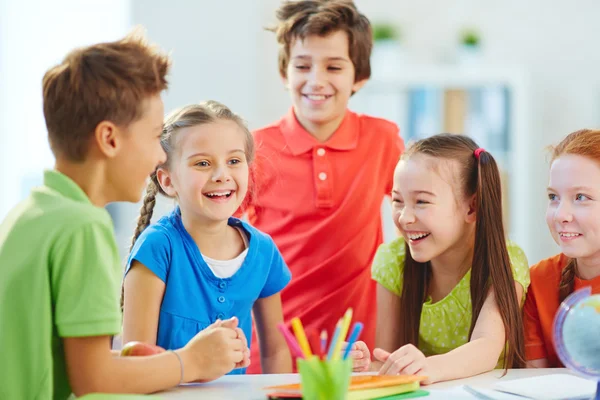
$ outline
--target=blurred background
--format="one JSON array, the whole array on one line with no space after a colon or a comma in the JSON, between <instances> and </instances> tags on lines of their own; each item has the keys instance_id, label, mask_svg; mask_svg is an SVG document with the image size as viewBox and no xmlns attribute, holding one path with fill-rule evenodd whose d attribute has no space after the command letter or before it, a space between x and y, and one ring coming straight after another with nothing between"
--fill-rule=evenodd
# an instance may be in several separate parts
<instances>
[{"instance_id":1,"label":"blurred background","mask_svg":"<svg viewBox=\"0 0 600 400\"><path fill-rule=\"evenodd\" d=\"M533 0L527 1L456 0L450 3L439 0L356 0L357 7L373 22L376 42L371 60L373 71L372 79L351 101L349 108L396 121L406 141L445 131L470 135L495 156L501 166L505 197L505 218L509 236L523 247L531 264L558 252L544 223L548 164L546 148L576 129L600 126L600 54L598 50L600 2L589 0L570 2ZM170 79L170 88L164 97L166 110L207 99L220 100L245 118L252 130L279 119L291 105L277 72L277 47L273 34L263 29L272 23L279 0L51 0L0 0L0 219L40 181L43 169L53 167L53 158L48 147L41 103L41 77L73 47L120 38L138 23L146 28L149 39L171 52L174 63ZM139 204L109 204L123 258L127 251ZM387 204L382 205L386 241L394 235ZM156 217L172 209L172 201L161 201Z\"/></svg>"}]
</instances>

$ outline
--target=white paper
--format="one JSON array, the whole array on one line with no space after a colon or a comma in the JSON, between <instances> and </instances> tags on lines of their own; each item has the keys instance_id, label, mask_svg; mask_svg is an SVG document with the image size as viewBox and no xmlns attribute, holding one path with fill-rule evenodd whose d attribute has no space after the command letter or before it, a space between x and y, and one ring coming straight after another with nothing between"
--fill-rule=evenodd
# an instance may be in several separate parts
<instances>
[{"instance_id":1,"label":"white paper","mask_svg":"<svg viewBox=\"0 0 600 400\"><path fill-rule=\"evenodd\" d=\"M589 399L595 394L597 382L572 375L566 374L552 374L533 377L511 380L495 384L494 389L501 391L540 400L588 399Z\"/></svg>"},{"instance_id":2,"label":"white paper","mask_svg":"<svg viewBox=\"0 0 600 400\"><path fill-rule=\"evenodd\" d=\"M426 399L433 400L441 399L448 400L469 400L467 399L476 400L474 399L483 400L524 400L523 397L501 392L495 390L482 388L475 386L462 385L453 388L445 389L430 389L430 395ZM424 389L428 390L425 386Z\"/></svg>"}]
</instances>

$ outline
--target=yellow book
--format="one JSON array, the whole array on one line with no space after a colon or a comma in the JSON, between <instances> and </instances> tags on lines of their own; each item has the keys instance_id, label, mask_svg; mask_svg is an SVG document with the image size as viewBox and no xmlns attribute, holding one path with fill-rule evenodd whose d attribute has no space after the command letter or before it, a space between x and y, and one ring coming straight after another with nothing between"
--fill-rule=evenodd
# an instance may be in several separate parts
<instances>
[{"instance_id":1,"label":"yellow book","mask_svg":"<svg viewBox=\"0 0 600 400\"><path fill-rule=\"evenodd\" d=\"M417 380L417 382L408 383L406 384L393 386L377 388L354 390L351 389L348 393L346 400L363 400L374 399L405 393L416 391L420 389L420 384Z\"/></svg>"}]
</instances>

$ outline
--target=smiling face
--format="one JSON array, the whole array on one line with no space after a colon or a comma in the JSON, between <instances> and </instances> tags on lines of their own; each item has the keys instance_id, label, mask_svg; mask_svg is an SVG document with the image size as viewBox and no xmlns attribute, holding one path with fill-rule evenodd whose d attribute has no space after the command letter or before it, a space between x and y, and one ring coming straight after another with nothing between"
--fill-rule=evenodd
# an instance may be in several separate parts
<instances>
[{"instance_id":1,"label":"smiling face","mask_svg":"<svg viewBox=\"0 0 600 400\"><path fill-rule=\"evenodd\" d=\"M215 122L184 128L179 132L175 146L176 152L168 170L160 169L157 175L163 189L169 196L177 197L182 213L200 221L211 222L225 221L234 214L247 194L249 169L245 151L246 147L246 134L236 122L228 120L219 120Z\"/></svg>"},{"instance_id":2,"label":"smiling face","mask_svg":"<svg viewBox=\"0 0 600 400\"><path fill-rule=\"evenodd\" d=\"M600 258L600 164L589 158L572 154L564 154L554 160L551 167L548 191L549 202L547 207L546 220L553 238L566 256L573 258Z\"/></svg>"},{"instance_id":3,"label":"smiling face","mask_svg":"<svg viewBox=\"0 0 600 400\"><path fill-rule=\"evenodd\" d=\"M292 101L297 119L306 129L312 133L329 124L340 123L345 114L350 96L361 88L366 81L355 82L355 68L349 56L349 42L347 33L343 31L336 31L326 36L310 35L303 40L299 39L294 40L290 47L290 58L284 83L289 87Z\"/></svg>"},{"instance_id":4,"label":"smiling face","mask_svg":"<svg viewBox=\"0 0 600 400\"><path fill-rule=\"evenodd\" d=\"M465 240L473 231L475 216L470 207L470 200L463 196L458 184L458 162L450 160L438 160L430 156L421 154L416 154L399 162L395 171L392 196L394 221L409 247L413 259L418 262L427 262L444 255L457 246L462 246Z\"/></svg>"}]
</instances>

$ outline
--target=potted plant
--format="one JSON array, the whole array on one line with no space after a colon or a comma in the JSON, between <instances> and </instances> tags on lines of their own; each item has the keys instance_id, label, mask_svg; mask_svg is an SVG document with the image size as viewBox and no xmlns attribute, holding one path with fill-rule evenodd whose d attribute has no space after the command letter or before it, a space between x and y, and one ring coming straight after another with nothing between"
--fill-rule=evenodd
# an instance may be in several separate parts
<instances>
[{"instance_id":1,"label":"potted plant","mask_svg":"<svg viewBox=\"0 0 600 400\"><path fill-rule=\"evenodd\" d=\"M373 35L373 39L375 43L379 43L383 41L399 41L399 31L395 26L390 23L385 23L375 23L372 25Z\"/></svg>"},{"instance_id":2,"label":"potted plant","mask_svg":"<svg viewBox=\"0 0 600 400\"><path fill-rule=\"evenodd\" d=\"M480 54L481 44L481 38L479 33L476 29L472 28L467 28L462 30L459 37L458 60L463 65L467 64L471 65L477 62L479 58Z\"/></svg>"},{"instance_id":3,"label":"potted plant","mask_svg":"<svg viewBox=\"0 0 600 400\"><path fill-rule=\"evenodd\" d=\"M475 47L479 47L480 43L480 38L479 34L476 30L472 29L466 29L462 31L460 40L462 45L468 47L474 48Z\"/></svg>"}]
</instances>

